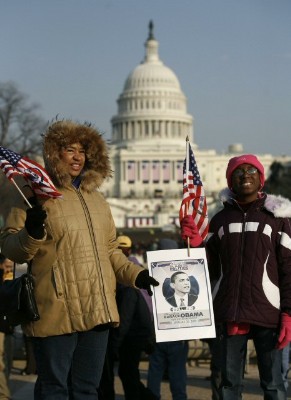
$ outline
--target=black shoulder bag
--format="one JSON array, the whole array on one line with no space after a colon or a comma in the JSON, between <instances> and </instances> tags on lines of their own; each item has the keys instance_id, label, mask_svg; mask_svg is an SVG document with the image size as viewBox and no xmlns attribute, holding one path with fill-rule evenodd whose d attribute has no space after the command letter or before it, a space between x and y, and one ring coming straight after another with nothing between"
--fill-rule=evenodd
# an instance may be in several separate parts
<instances>
[{"instance_id":1,"label":"black shoulder bag","mask_svg":"<svg viewBox=\"0 0 291 400\"><path fill-rule=\"evenodd\" d=\"M34 281L31 272L31 262L30 262L27 269L27 273L24 274L17 278L15 278L15 262L14 265L14 280L5 280L0 286L0 314L5 315L9 323L14 326L27 323L33 321L38 321L40 318L34 295Z\"/></svg>"}]
</instances>

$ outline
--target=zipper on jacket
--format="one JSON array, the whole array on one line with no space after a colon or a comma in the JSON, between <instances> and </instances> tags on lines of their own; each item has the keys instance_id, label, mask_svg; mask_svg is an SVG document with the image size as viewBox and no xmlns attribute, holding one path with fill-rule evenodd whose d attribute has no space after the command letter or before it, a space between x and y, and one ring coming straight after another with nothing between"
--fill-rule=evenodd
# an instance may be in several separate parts
<instances>
[{"instance_id":1,"label":"zipper on jacket","mask_svg":"<svg viewBox=\"0 0 291 400\"><path fill-rule=\"evenodd\" d=\"M96 260L100 261L99 262L99 265L101 265L96 244L95 236L90 214L87 206L85 201L79 188L78 189L74 187L73 188L76 192L80 200L85 213L86 218L92 242L93 248L95 254ZM102 274L101 267L97 270L100 276L102 285L100 283L102 297L105 310L106 310L108 317L108 322L111 322L111 317L106 298L104 290L104 282Z\"/></svg>"},{"instance_id":2,"label":"zipper on jacket","mask_svg":"<svg viewBox=\"0 0 291 400\"><path fill-rule=\"evenodd\" d=\"M239 318L239 311L238 313L239 307L238 307L240 296L241 298L241 282L243 263L243 254L245 243L245 229L246 219L247 213L243 212L243 221L242 226L241 241L240 260L240 266L238 276L238 294L236 298L235 307L235 320L236 322ZM240 208L239 206L240 210L243 210Z\"/></svg>"}]
</instances>

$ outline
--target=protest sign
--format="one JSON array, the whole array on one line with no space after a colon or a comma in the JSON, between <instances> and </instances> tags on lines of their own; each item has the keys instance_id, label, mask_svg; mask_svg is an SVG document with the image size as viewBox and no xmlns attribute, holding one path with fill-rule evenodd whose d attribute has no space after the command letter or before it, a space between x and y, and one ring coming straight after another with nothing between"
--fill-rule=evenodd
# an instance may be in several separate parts
<instances>
[{"instance_id":1,"label":"protest sign","mask_svg":"<svg viewBox=\"0 0 291 400\"><path fill-rule=\"evenodd\" d=\"M190 248L190 257L186 248L182 249L153 251L147 252L147 257L149 272L152 277L159 281L160 285L153 288L153 294L152 298L154 322L157 342L198 339L215 337L215 327L210 283L206 256L204 248Z\"/></svg>"}]
</instances>

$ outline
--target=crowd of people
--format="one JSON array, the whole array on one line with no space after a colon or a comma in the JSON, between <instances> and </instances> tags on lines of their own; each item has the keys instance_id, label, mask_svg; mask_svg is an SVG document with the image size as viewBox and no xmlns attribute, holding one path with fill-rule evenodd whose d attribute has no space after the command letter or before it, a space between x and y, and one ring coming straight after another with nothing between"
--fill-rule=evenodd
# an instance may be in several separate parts
<instances>
[{"instance_id":1,"label":"crowd of people","mask_svg":"<svg viewBox=\"0 0 291 400\"><path fill-rule=\"evenodd\" d=\"M33 347L37 377L34 392L34 400L65 400L114 399L114 371L117 364L126 400L161 399L161 381L167 372L173 400L186 400L188 341L184 340L156 343L151 298L154 288L161 284L150 275L141 252L132 255L132 239L123 235L116 238L116 230L109 205L98 190L104 180L111 176L107 145L102 136L92 125L63 120L52 122L43 136L43 156L46 169L57 189L63 195L61 199L45 198L26 189L31 208L17 192L10 200L9 212L0 236L0 247L5 259L1 261L2 281L8 277L12 264L30 262L34 281L34 292L41 320L26 323L22 327L28 344ZM291 335L291 202L283 197L263 193L265 178L264 167L255 155L245 154L230 159L226 171L227 188L221 194L222 209L211 219L207 238L203 242L192 215L186 215L181 222L181 237L183 246L204 247L207 255L217 336L209 341L212 358L212 369L216 374L212 381L213 400L240 400L242 396L248 340L253 340L256 351L261 386L266 400L287 400L287 373L289 366L289 346ZM190 277L183 271L170 276L165 300L174 307L190 307L197 301L198 291L190 292ZM5 359L5 340L10 328L0 334L0 388L3 399L11 399L7 383L11 361ZM152 242L150 250L163 250L179 248L180 244L169 238ZM139 364L143 351L149 355L148 379L146 386L140 378ZM10 262L10 270L6 272L6 260Z\"/></svg>"}]
</instances>

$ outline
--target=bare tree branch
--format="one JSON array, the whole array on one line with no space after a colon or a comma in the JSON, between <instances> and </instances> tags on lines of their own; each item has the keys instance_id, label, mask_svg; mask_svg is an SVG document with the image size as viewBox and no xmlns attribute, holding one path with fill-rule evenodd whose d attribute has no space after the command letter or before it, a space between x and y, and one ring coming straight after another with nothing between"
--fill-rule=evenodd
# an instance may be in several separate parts
<instances>
[{"instance_id":1,"label":"bare tree branch","mask_svg":"<svg viewBox=\"0 0 291 400\"><path fill-rule=\"evenodd\" d=\"M0 83L0 144L5 147L9 148L23 155L31 157L39 155L41 148L41 134L44 130L46 123L41 116L37 114L39 108L39 104L29 104L28 100L28 96L21 92L19 90L16 84L12 82Z\"/></svg>"}]
</instances>

